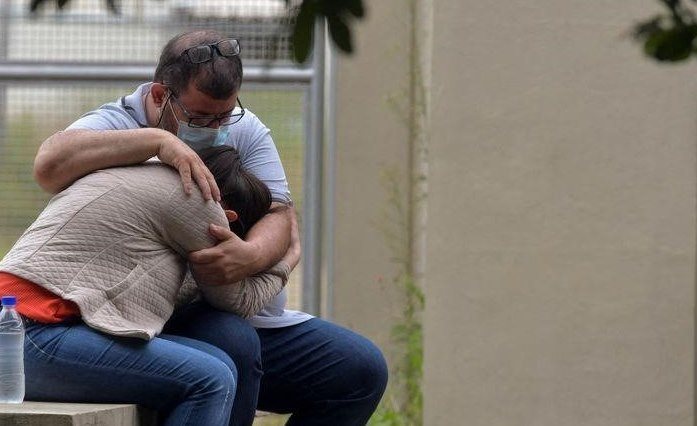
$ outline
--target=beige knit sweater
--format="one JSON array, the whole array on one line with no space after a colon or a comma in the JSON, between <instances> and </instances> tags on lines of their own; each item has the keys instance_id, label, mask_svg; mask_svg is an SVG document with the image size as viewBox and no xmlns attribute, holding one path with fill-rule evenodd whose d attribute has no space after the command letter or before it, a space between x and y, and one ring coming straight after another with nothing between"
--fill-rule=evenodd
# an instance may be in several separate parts
<instances>
[{"instance_id":1,"label":"beige knit sweater","mask_svg":"<svg viewBox=\"0 0 697 426\"><path fill-rule=\"evenodd\" d=\"M211 223L227 227L227 219L219 204L212 201L205 202L197 189L190 197L185 194L178 174L168 166L156 163L106 169L85 176L54 197L32 225L23 234L0 264L0 269L31 281L78 305L85 324L110 334L150 339L159 333L172 312L177 299L192 300L200 289L203 297L215 307L233 312L244 317L252 316L284 288L290 269L282 262L262 274L250 277L241 282L223 286L209 286L190 283L182 287L187 268L186 256L189 252L214 246L216 242L207 232Z\"/></svg>"}]
</instances>

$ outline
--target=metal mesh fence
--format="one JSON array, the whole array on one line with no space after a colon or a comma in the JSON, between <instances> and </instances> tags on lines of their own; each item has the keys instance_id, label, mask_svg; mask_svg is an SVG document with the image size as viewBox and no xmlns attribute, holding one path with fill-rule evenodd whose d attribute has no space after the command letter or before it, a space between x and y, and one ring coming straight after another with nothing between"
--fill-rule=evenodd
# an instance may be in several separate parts
<instances>
[{"instance_id":1,"label":"metal mesh fence","mask_svg":"<svg viewBox=\"0 0 697 426\"><path fill-rule=\"evenodd\" d=\"M156 59L160 49L169 38L186 30L201 28L215 29L227 36L241 39L245 64L270 61L289 62L289 14L284 0L202 0L198 1L170 0L120 0L120 14L110 13L102 0L71 0L63 10L58 9L55 1L47 0L33 14L29 10L30 0L5 0L10 19L3 24L9 26L6 59L13 61L58 61L151 63Z\"/></svg>"},{"instance_id":2,"label":"metal mesh fence","mask_svg":"<svg viewBox=\"0 0 697 426\"><path fill-rule=\"evenodd\" d=\"M29 0L0 0L0 10L4 7L5 18L0 17L0 62L44 63L48 62L75 63L154 64L162 46L172 35L194 28L215 28L225 34L238 37L243 45L242 58L246 66L261 62L274 66L288 62L287 14L284 0L229 1L223 0L189 1L122 0L120 16L109 13L99 0L73 0L65 11L58 12L53 2L47 2L35 15L29 14ZM133 91L139 82L94 81L63 81L57 82L3 81L0 76L0 258L4 254L45 205L49 197L39 189L32 176L32 162L39 145L49 135L64 128L84 113ZM271 130L285 168L295 203L301 216L307 106L307 83L245 84L239 97ZM295 270L289 287L291 308L300 309L302 271Z\"/></svg>"}]
</instances>

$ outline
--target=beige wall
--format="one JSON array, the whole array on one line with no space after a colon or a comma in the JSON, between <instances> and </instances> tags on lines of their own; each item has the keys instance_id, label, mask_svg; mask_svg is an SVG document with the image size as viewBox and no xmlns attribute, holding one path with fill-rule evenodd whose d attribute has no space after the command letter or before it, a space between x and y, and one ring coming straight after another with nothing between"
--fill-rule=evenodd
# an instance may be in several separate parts
<instances>
[{"instance_id":1,"label":"beige wall","mask_svg":"<svg viewBox=\"0 0 697 426\"><path fill-rule=\"evenodd\" d=\"M632 23L659 10L654 3L591 1L582 2L536 1L483 2L454 0L425 1L433 7L432 42L428 65L432 116L429 151L429 181L425 290L425 425L610 425L693 425L694 413L695 260L697 188L697 76L694 65L662 67L642 57L638 46L625 36ZM372 276L390 268L379 240L362 227L373 219L382 194L373 181L389 158L408 163L401 142L407 139L384 101L384 94L399 85L406 59L398 54L387 55L408 28L394 15L405 2L370 1L371 20L358 28L360 53L339 63L337 103L337 216L335 301L337 318L369 334L380 335L382 322L396 311L397 294L368 283Z\"/></svg>"}]
</instances>

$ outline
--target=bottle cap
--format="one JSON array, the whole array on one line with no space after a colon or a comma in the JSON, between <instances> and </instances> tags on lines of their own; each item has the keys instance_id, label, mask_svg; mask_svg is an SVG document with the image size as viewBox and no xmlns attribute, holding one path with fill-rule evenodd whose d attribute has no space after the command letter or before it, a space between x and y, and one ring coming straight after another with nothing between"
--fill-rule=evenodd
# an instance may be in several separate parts
<instances>
[{"instance_id":1,"label":"bottle cap","mask_svg":"<svg viewBox=\"0 0 697 426\"><path fill-rule=\"evenodd\" d=\"M2 296L1 300L2 306L15 306L16 304L16 297L14 296Z\"/></svg>"}]
</instances>

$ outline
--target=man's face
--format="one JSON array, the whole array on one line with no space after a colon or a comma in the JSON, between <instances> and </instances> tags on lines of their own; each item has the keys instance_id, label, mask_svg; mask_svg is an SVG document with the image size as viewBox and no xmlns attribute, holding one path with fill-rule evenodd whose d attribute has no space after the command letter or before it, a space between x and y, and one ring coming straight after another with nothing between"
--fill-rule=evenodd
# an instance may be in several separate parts
<instances>
[{"instance_id":1,"label":"man's face","mask_svg":"<svg viewBox=\"0 0 697 426\"><path fill-rule=\"evenodd\" d=\"M183 92L178 95L174 95L170 90L166 93L162 107L162 128L176 135L179 122L186 124L190 122L194 125L212 128L219 128L221 121L215 118L225 117L231 114L235 108L237 97L236 93L225 99L221 100L215 99L199 91L193 84L189 84L188 88ZM226 122L223 118L222 123Z\"/></svg>"}]
</instances>

